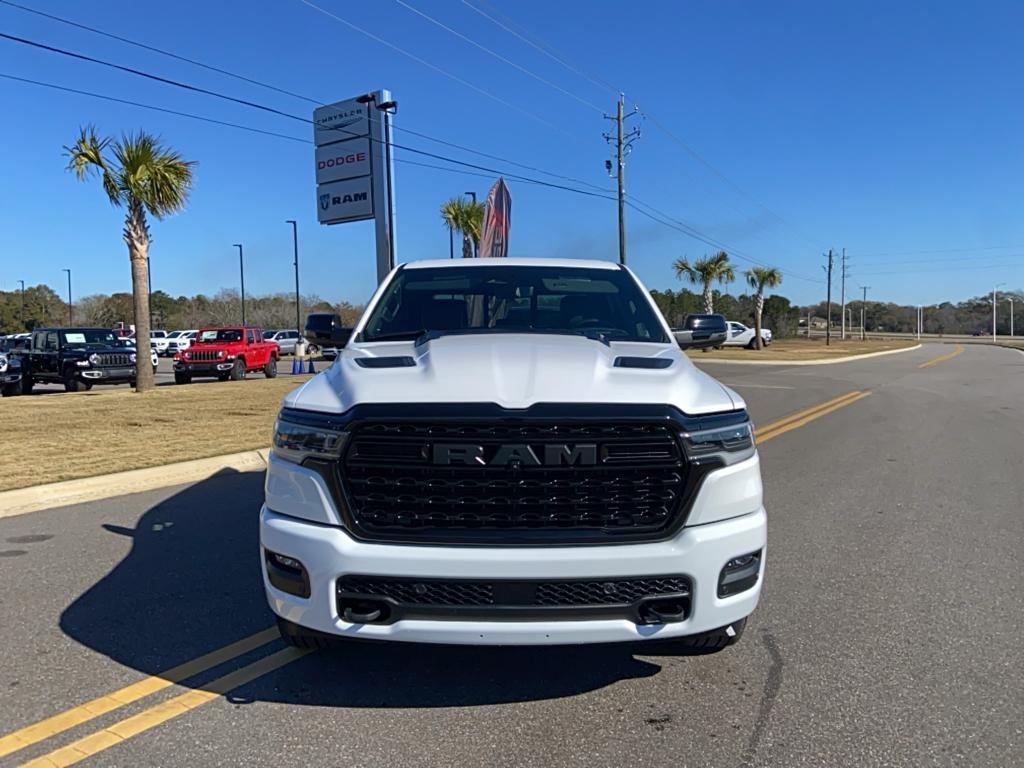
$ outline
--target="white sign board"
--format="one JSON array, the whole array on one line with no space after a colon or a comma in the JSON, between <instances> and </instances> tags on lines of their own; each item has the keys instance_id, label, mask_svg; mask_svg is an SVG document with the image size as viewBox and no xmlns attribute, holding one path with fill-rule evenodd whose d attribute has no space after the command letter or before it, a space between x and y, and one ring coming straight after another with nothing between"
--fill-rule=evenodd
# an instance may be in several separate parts
<instances>
[{"instance_id":1,"label":"white sign board","mask_svg":"<svg viewBox=\"0 0 1024 768\"><path fill-rule=\"evenodd\" d=\"M370 154L370 141L367 137L348 140L319 147L315 149L316 180L318 185L357 177L371 175Z\"/></svg>"},{"instance_id":2,"label":"white sign board","mask_svg":"<svg viewBox=\"0 0 1024 768\"><path fill-rule=\"evenodd\" d=\"M318 219L320 223L329 223L361 220L374 218L372 178L368 176L318 185L317 193Z\"/></svg>"},{"instance_id":3,"label":"white sign board","mask_svg":"<svg viewBox=\"0 0 1024 768\"><path fill-rule=\"evenodd\" d=\"M369 134L369 109L371 105L352 99L317 108L312 115L315 124L314 135L315 145L319 147L331 143Z\"/></svg>"}]
</instances>

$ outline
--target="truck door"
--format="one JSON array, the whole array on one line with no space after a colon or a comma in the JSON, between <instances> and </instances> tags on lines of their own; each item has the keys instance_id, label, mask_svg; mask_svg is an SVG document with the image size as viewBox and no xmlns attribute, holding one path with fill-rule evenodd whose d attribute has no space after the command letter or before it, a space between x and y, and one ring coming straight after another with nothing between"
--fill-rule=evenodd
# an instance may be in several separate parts
<instances>
[{"instance_id":1,"label":"truck door","mask_svg":"<svg viewBox=\"0 0 1024 768\"><path fill-rule=\"evenodd\" d=\"M265 354L261 346L257 343L256 334L253 329L246 329L245 343L247 347L246 352L246 359L249 363L249 368L253 369L261 367L266 363Z\"/></svg>"},{"instance_id":2,"label":"truck door","mask_svg":"<svg viewBox=\"0 0 1024 768\"><path fill-rule=\"evenodd\" d=\"M59 378L60 373L59 368L59 335L57 331L49 331L39 334L42 349L38 355L38 369L46 378Z\"/></svg>"}]
</instances>

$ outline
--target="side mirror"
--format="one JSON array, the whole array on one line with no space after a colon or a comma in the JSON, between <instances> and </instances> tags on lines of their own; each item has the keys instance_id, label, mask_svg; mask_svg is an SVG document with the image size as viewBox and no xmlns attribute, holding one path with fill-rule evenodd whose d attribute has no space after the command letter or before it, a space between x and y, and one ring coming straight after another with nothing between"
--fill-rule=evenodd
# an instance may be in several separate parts
<instances>
[{"instance_id":1,"label":"side mirror","mask_svg":"<svg viewBox=\"0 0 1024 768\"><path fill-rule=\"evenodd\" d=\"M340 349L345 347L349 342L353 334L354 328L349 328L334 326L331 330L331 344Z\"/></svg>"},{"instance_id":2,"label":"side mirror","mask_svg":"<svg viewBox=\"0 0 1024 768\"><path fill-rule=\"evenodd\" d=\"M724 316L719 314L690 314L685 317L683 328L679 329L673 329L673 335L681 349L702 349L718 346L725 342L728 336L728 327Z\"/></svg>"}]
</instances>

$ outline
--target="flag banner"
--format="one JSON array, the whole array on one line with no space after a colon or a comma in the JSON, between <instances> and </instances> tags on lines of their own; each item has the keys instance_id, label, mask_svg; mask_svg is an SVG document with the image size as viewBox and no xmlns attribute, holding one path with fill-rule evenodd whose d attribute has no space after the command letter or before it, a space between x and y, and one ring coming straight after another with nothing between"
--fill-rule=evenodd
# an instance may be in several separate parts
<instances>
[{"instance_id":1,"label":"flag banner","mask_svg":"<svg viewBox=\"0 0 1024 768\"><path fill-rule=\"evenodd\" d=\"M499 258L508 256L508 244L511 214L511 198L509 190L503 178L499 178L490 190L485 201L481 236L479 244L479 257L484 258Z\"/></svg>"}]
</instances>

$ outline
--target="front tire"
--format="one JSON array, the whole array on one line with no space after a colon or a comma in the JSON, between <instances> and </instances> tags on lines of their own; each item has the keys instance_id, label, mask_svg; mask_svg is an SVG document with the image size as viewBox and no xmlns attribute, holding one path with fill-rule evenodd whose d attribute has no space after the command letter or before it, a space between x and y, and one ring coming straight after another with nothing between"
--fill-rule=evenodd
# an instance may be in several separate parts
<instances>
[{"instance_id":1,"label":"front tire","mask_svg":"<svg viewBox=\"0 0 1024 768\"><path fill-rule=\"evenodd\" d=\"M23 376L21 383L21 395L31 395L33 390L34 385L34 381L31 377Z\"/></svg>"},{"instance_id":2,"label":"front tire","mask_svg":"<svg viewBox=\"0 0 1024 768\"><path fill-rule=\"evenodd\" d=\"M76 378L73 370L70 370L65 373L64 382L65 391L70 392L77 392L82 391L85 387L83 383Z\"/></svg>"},{"instance_id":3,"label":"front tire","mask_svg":"<svg viewBox=\"0 0 1024 768\"><path fill-rule=\"evenodd\" d=\"M230 370L230 379L234 381L239 381L245 379L246 370L244 361L240 359L236 359L233 364Z\"/></svg>"},{"instance_id":4,"label":"front tire","mask_svg":"<svg viewBox=\"0 0 1024 768\"><path fill-rule=\"evenodd\" d=\"M16 383L4 385L2 389L2 396L7 397L16 396L22 394L22 386L20 382L16 382Z\"/></svg>"},{"instance_id":5,"label":"front tire","mask_svg":"<svg viewBox=\"0 0 1024 768\"><path fill-rule=\"evenodd\" d=\"M277 359L271 356L264 368L264 374L266 378L271 379L277 376Z\"/></svg>"},{"instance_id":6,"label":"front tire","mask_svg":"<svg viewBox=\"0 0 1024 768\"><path fill-rule=\"evenodd\" d=\"M181 372L175 372L174 376L175 384L182 385L191 383L192 378L190 374Z\"/></svg>"}]
</instances>

